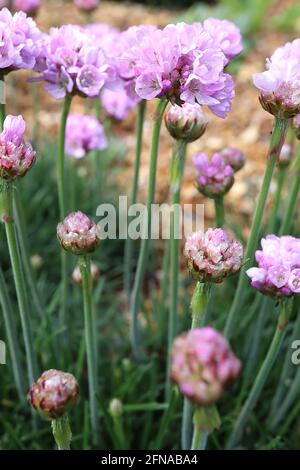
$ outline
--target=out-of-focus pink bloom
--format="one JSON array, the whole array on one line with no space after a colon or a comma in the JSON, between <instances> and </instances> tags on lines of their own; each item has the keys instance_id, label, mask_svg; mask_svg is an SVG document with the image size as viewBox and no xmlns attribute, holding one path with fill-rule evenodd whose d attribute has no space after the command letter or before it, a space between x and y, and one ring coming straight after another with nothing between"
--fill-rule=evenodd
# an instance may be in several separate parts
<instances>
[{"instance_id":1,"label":"out-of-focus pink bloom","mask_svg":"<svg viewBox=\"0 0 300 470\"><path fill-rule=\"evenodd\" d=\"M134 97L129 96L124 87L114 90L104 89L101 95L101 102L103 107L109 116L121 121L125 119L128 115L136 106L139 100L138 97L134 98Z\"/></svg>"},{"instance_id":2,"label":"out-of-focus pink bloom","mask_svg":"<svg viewBox=\"0 0 300 470\"><path fill-rule=\"evenodd\" d=\"M293 117L300 112L300 94L299 90L300 86L300 39L297 39L292 42L288 42L282 47L278 48L266 63L267 72L253 74L253 79L255 86L261 91L260 100L263 108L273 115L285 118L289 118Z\"/></svg>"},{"instance_id":3,"label":"out-of-focus pink bloom","mask_svg":"<svg viewBox=\"0 0 300 470\"><path fill-rule=\"evenodd\" d=\"M236 380L240 373L241 365L237 357L233 354L227 341L224 336L211 327L197 328L187 333L176 338L173 345L171 371L171 377L174 383L178 386L181 393L197 405L204 406L210 406L220 399L225 389L228 385Z\"/></svg>"},{"instance_id":4,"label":"out-of-focus pink bloom","mask_svg":"<svg viewBox=\"0 0 300 470\"><path fill-rule=\"evenodd\" d=\"M97 8L100 4L100 0L74 0L75 5L82 10L87 11L91 11Z\"/></svg>"},{"instance_id":5,"label":"out-of-focus pink bloom","mask_svg":"<svg viewBox=\"0 0 300 470\"><path fill-rule=\"evenodd\" d=\"M203 27L217 43L225 55L228 61L232 60L236 56L240 54L243 48L241 34L239 29L233 22L226 20L222 20L215 18L209 18L203 22Z\"/></svg>"},{"instance_id":6,"label":"out-of-focus pink bloom","mask_svg":"<svg viewBox=\"0 0 300 470\"><path fill-rule=\"evenodd\" d=\"M208 120L203 111L200 105L196 104L193 105L186 103L183 106L173 105L165 115L165 124L170 134L174 139L181 140L188 142L192 142L203 136L208 124Z\"/></svg>"},{"instance_id":7,"label":"out-of-focus pink bloom","mask_svg":"<svg viewBox=\"0 0 300 470\"><path fill-rule=\"evenodd\" d=\"M300 141L300 114L298 114L294 117L293 122L293 127L295 131L297 139L299 139Z\"/></svg>"},{"instance_id":8,"label":"out-of-focus pink bloom","mask_svg":"<svg viewBox=\"0 0 300 470\"><path fill-rule=\"evenodd\" d=\"M243 248L240 242L234 239L226 232L220 228L215 229L209 228L206 232L200 231L190 234L187 238L184 250L184 254L187 260L188 267L193 277L202 282L211 282L220 283L225 278L239 270L241 266L243 258Z\"/></svg>"},{"instance_id":9,"label":"out-of-focus pink bloom","mask_svg":"<svg viewBox=\"0 0 300 470\"><path fill-rule=\"evenodd\" d=\"M100 271L96 263L91 262L90 267L90 269L91 279L94 284L99 278L100 276ZM82 278L80 270L80 267L77 265L74 269L72 275L72 279L74 283L78 285L82 285Z\"/></svg>"},{"instance_id":10,"label":"out-of-focus pink bloom","mask_svg":"<svg viewBox=\"0 0 300 470\"><path fill-rule=\"evenodd\" d=\"M28 18L24 12L18 12L13 15L11 13L6 7L0 11L0 65L1 73L5 75L6 74L13 70L20 69L32 69L35 67L37 58L40 54L40 40L42 35L33 19L29 17Z\"/></svg>"},{"instance_id":11,"label":"out-of-focus pink bloom","mask_svg":"<svg viewBox=\"0 0 300 470\"><path fill-rule=\"evenodd\" d=\"M98 244L99 240L97 236L97 226L93 221L82 212L78 211L70 214L65 218L63 222L59 223L57 227L57 236L62 246L65 250L77 255L80 255L92 252L95 250Z\"/></svg>"},{"instance_id":12,"label":"out-of-focus pink bloom","mask_svg":"<svg viewBox=\"0 0 300 470\"><path fill-rule=\"evenodd\" d=\"M70 25L66 25L59 28L52 28L48 37L44 42L43 55L39 60L39 66L40 77L36 80L46 81L45 87L54 98L59 99L63 98L67 94L94 97L98 96L105 83L109 81L108 86L112 86L116 77L116 73L102 49L94 42L94 37L78 26Z\"/></svg>"},{"instance_id":13,"label":"out-of-focus pink bloom","mask_svg":"<svg viewBox=\"0 0 300 470\"><path fill-rule=\"evenodd\" d=\"M41 5L41 0L13 0L13 9L17 11L23 11L27 14L31 16L35 16L37 13Z\"/></svg>"},{"instance_id":14,"label":"out-of-focus pink bloom","mask_svg":"<svg viewBox=\"0 0 300 470\"><path fill-rule=\"evenodd\" d=\"M93 150L102 150L107 148L108 142L102 124L93 116L78 114L72 114L68 116L66 130L65 151L67 154L76 158L82 158L89 152Z\"/></svg>"},{"instance_id":15,"label":"out-of-focus pink bloom","mask_svg":"<svg viewBox=\"0 0 300 470\"><path fill-rule=\"evenodd\" d=\"M29 399L31 406L37 410L41 415L43 417L49 419L57 419L67 412L77 404L79 394L77 381L72 374L53 369L45 371L37 381L38 382L32 384L29 393Z\"/></svg>"},{"instance_id":16,"label":"out-of-focus pink bloom","mask_svg":"<svg viewBox=\"0 0 300 470\"><path fill-rule=\"evenodd\" d=\"M293 155L293 150L292 145L291 145L287 143L282 146L282 147L280 155L278 160L277 165L281 167L285 167L289 165L292 159Z\"/></svg>"},{"instance_id":17,"label":"out-of-focus pink bloom","mask_svg":"<svg viewBox=\"0 0 300 470\"><path fill-rule=\"evenodd\" d=\"M229 147L221 150L219 153L227 165L231 166L234 171L235 172L239 171L245 164L245 158L244 154L238 149Z\"/></svg>"},{"instance_id":18,"label":"out-of-focus pink bloom","mask_svg":"<svg viewBox=\"0 0 300 470\"><path fill-rule=\"evenodd\" d=\"M24 140L24 136L26 125L22 116L12 116L10 115L5 118L3 131L0 135L0 177L10 181L18 177L24 176L30 169L34 163L36 158L36 154L30 143L29 143Z\"/></svg>"},{"instance_id":19,"label":"out-of-focus pink bloom","mask_svg":"<svg viewBox=\"0 0 300 470\"><path fill-rule=\"evenodd\" d=\"M261 240L262 250L257 250L255 255L258 266L248 269L247 274L251 280L251 285L263 293L272 297L277 298L285 297L300 293L300 239L289 236L278 237L272 234Z\"/></svg>"},{"instance_id":20,"label":"out-of-focus pink bloom","mask_svg":"<svg viewBox=\"0 0 300 470\"><path fill-rule=\"evenodd\" d=\"M215 153L212 157L210 161L204 153L200 152L193 157L193 162L198 172L197 183L199 191L208 197L213 198L221 196L228 192L234 183L234 172L232 167L228 165L219 153Z\"/></svg>"}]
</instances>

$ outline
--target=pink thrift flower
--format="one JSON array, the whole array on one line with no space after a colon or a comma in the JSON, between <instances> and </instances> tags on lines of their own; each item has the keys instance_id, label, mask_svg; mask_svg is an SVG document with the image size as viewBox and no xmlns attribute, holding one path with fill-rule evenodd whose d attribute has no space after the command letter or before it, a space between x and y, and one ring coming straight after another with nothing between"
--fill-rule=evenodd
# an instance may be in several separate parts
<instances>
[{"instance_id":1,"label":"pink thrift flower","mask_svg":"<svg viewBox=\"0 0 300 470\"><path fill-rule=\"evenodd\" d=\"M59 223L57 227L57 236L62 246L65 250L77 255L80 255L92 252L95 250L98 244L99 240L97 236L97 227L95 223L84 214L79 211L70 214L65 218L63 222Z\"/></svg>"},{"instance_id":2,"label":"pink thrift flower","mask_svg":"<svg viewBox=\"0 0 300 470\"><path fill-rule=\"evenodd\" d=\"M245 158L244 154L238 149L229 147L221 150L219 153L223 159L226 165L227 165L231 166L234 172L238 171L244 166L245 162Z\"/></svg>"},{"instance_id":3,"label":"pink thrift flower","mask_svg":"<svg viewBox=\"0 0 300 470\"><path fill-rule=\"evenodd\" d=\"M184 250L184 254L187 260L188 267L193 277L202 282L210 282L221 283L223 279L236 272L240 269L243 259L243 248L240 242L234 239L226 232L220 228L215 229L209 228L206 232L200 231L190 234L187 238Z\"/></svg>"},{"instance_id":4,"label":"pink thrift flower","mask_svg":"<svg viewBox=\"0 0 300 470\"><path fill-rule=\"evenodd\" d=\"M181 140L188 142L193 142L203 135L208 125L208 121L200 105L196 104L193 105L186 103L182 106L174 105L168 111L165 115L165 124L170 134L174 139Z\"/></svg>"},{"instance_id":5,"label":"pink thrift flower","mask_svg":"<svg viewBox=\"0 0 300 470\"><path fill-rule=\"evenodd\" d=\"M13 9L17 11L23 11L27 14L31 16L35 16L37 13L41 5L41 0L13 0Z\"/></svg>"},{"instance_id":6,"label":"pink thrift flower","mask_svg":"<svg viewBox=\"0 0 300 470\"><path fill-rule=\"evenodd\" d=\"M100 0L74 0L75 5L82 10L87 11L91 11L95 9L99 6L100 2Z\"/></svg>"},{"instance_id":7,"label":"pink thrift flower","mask_svg":"<svg viewBox=\"0 0 300 470\"><path fill-rule=\"evenodd\" d=\"M198 172L197 180L197 184L199 191L208 197L213 198L221 196L228 192L234 183L234 172L232 167L228 165L219 153L215 153L209 161L207 156L204 153L200 152L193 157L193 162Z\"/></svg>"},{"instance_id":8,"label":"pink thrift flower","mask_svg":"<svg viewBox=\"0 0 300 470\"><path fill-rule=\"evenodd\" d=\"M68 116L66 130L65 151L67 154L76 158L82 158L89 152L95 150L104 150L108 145L107 139L102 124L93 116L77 114L72 114Z\"/></svg>"},{"instance_id":9,"label":"pink thrift flower","mask_svg":"<svg viewBox=\"0 0 300 470\"><path fill-rule=\"evenodd\" d=\"M18 177L24 176L34 164L36 158L36 154L30 143L29 143L24 140L24 136L26 125L22 116L12 116L10 115L5 118L3 131L0 135L0 177L6 180L10 181Z\"/></svg>"},{"instance_id":10,"label":"pink thrift flower","mask_svg":"<svg viewBox=\"0 0 300 470\"><path fill-rule=\"evenodd\" d=\"M243 48L241 34L239 29L233 22L226 20L222 20L215 18L209 18L203 22L203 26L204 30L208 32L210 35L216 42L219 46L229 62L231 60L236 56L240 54Z\"/></svg>"},{"instance_id":11,"label":"pink thrift flower","mask_svg":"<svg viewBox=\"0 0 300 470\"><path fill-rule=\"evenodd\" d=\"M132 97L127 93L125 87L120 88L115 90L104 89L101 95L101 102L103 107L108 115L113 118L120 121L124 120L129 114L136 106L139 101L140 101L138 97Z\"/></svg>"},{"instance_id":12,"label":"pink thrift flower","mask_svg":"<svg viewBox=\"0 0 300 470\"><path fill-rule=\"evenodd\" d=\"M224 336L211 327L197 328L187 333L176 338L173 345L172 355L171 374L172 381L179 387L180 392L196 404L202 406L210 406L220 399L225 389L228 385L236 380L239 375L241 366L240 362L232 352L228 343Z\"/></svg>"},{"instance_id":13,"label":"pink thrift flower","mask_svg":"<svg viewBox=\"0 0 300 470\"><path fill-rule=\"evenodd\" d=\"M253 79L255 86L261 91L260 100L263 108L273 115L285 118L289 118L293 117L300 112L300 94L299 90L300 84L300 39L297 39L292 42L288 42L282 47L278 48L266 63L267 72L253 74Z\"/></svg>"},{"instance_id":14,"label":"pink thrift flower","mask_svg":"<svg viewBox=\"0 0 300 470\"><path fill-rule=\"evenodd\" d=\"M253 267L247 270L247 274L250 278L252 287L257 289L264 294L276 298L291 296L300 292L300 239L289 236L278 237L274 235L269 235L261 240L262 250L257 250L255 254L258 267Z\"/></svg>"},{"instance_id":15,"label":"pink thrift flower","mask_svg":"<svg viewBox=\"0 0 300 470\"><path fill-rule=\"evenodd\" d=\"M77 404L79 394L77 381L72 374L53 369L45 371L37 381L38 382L32 384L29 393L29 399L31 406L37 410L41 415L43 417L47 419L56 419L60 417Z\"/></svg>"}]
</instances>

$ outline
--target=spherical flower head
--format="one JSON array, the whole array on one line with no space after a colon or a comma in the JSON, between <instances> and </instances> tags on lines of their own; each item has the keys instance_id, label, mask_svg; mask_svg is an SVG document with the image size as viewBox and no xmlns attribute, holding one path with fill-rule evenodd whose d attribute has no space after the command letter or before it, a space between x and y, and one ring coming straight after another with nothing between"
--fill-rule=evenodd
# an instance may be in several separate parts
<instances>
[{"instance_id":1,"label":"spherical flower head","mask_svg":"<svg viewBox=\"0 0 300 470\"><path fill-rule=\"evenodd\" d=\"M291 145L287 143L283 145L281 151L277 164L280 167L287 167L290 163L292 159L293 155L293 149Z\"/></svg>"},{"instance_id":2,"label":"spherical flower head","mask_svg":"<svg viewBox=\"0 0 300 470\"><path fill-rule=\"evenodd\" d=\"M178 386L181 393L197 405L202 406L209 406L215 403L219 400L227 386L236 380L239 375L241 366L240 362L231 350L227 341L223 335L210 327L196 328L187 333L176 338L173 345L172 353L171 376L173 382Z\"/></svg>"},{"instance_id":3,"label":"spherical flower head","mask_svg":"<svg viewBox=\"0 0 300 470\"><path fill-rule=\"evenodd\" d=\"M66 128L65 153L78 159L83 157L92 150L103 150L107 148L108 144L104 129L101 123L94 116L78 114L72 114L68 116Z\"/></svg>"},{"instance_id":4,"label":"spherical flower head","mask_svg":"<svg viewBox=\"0 0 300 470\"><path fill-rule=\"evenodd\" d=\"M292 123L297 139L300 140L300 114L297 114L294 118Z\"/></svg>"},{"instance_id":5,"label":"spherical flower head","mask_svg":"<svg viewBox=\"0 0 300 470\"><path fill-rule=\"evenodd\" d=\"M206 232L200 231L190 234L187 238L184 250L184 254L187 260L188 267L193 277L202 283L207 282L221 283L227 277L240 269L243 259L243 248L240 242L232 238L227 232L220 228L213 229L209 228Z\"/></svg>"},{"instance_id":6,"label":"spherical flower head","mask_svg":"<svg viewBox=\"0 0 300 470\"><path fill-rule=\"evenodd\" d=\"M278 48L266 63L267 72L253 74L253 80L255 85L260 91L260 101L263 108L270 113L275 116L288 119L293 117L300 112L300 39L297 39L292 42L287 43L282 47Z\"/></svg>"},{"instance_id":7,"label":"spherical flower head","mask_svg":"<svg viewBox=\"0 0 300 470\"><path fill-rule=\"evenodd\" d=\"M100 0L74 0L75 5L80 9L84 11L92 11L96 9L100 4Z\"/></svg>"},{"instance_id":8,"label":"spherical flower head","mask_svg":"<svg viewBox=\"0 0 300 470\"><path fill-rule=\"evenodd\" d=\"M11 181L18 177L23 177L28 172L35 162L36 154L30 143L29 143L24 140L24 136L26 125L22 116L14 116L10 115L5 118L3 131L0 135L0 177L8 181Z\"/></svg>"},{"instance_id":9,"label":"spherical flower head","mask_svg":"<svg viewBox=\"0 0 300 470\"><path fill-rule=\"evenodd\" d=\"M181 106L173 105L165 115L165 124L171 136L177 140L183 140L187 142L193 142L202 136L207 128L208 121L200 105L196 104L192 105L187 103Z\"/></svg>"},{"instance_id":10,"label":"spherical flower head","mask_svg":"<svg viewBox=\"0 0 300 470\"><path fill-rule=\"evenodd\" d=\"M228 20L222 20L215 18L209 18L204 21L203 26L204 30L207 31L220 47L229 62L235 57L240 54L243 49L242 40L241 34L239 28L232 22Z\"/></svg>"},{"instance_id":11,"label":"spherical flower head","mask_svg":"<svg viewBox=\"0 0 300 470\"><path fill-rule=\"evenodd\" d=\"M116 90L104 89L101 95L101 102L103 107L108 115L113 118L119 121L126 119L130 112L135 108L137 104L140 100L137 96L130 96L126 90L124 86Z\"/></svg>"},{"instance_id":12,"label":"spherical flower head","mask_svg":"<svg viewBox=\"0 0 300 470\"><path fill-rule=\"evenodd\" d=\"M95 263L92 262L90 265L90 269L91 279L93 283L96 283L100 276L100 271L98 267ZM74 284L81 285L82 285L82 278L80 270L80 267L77 265L73 271L72 275L72 279L74 283Z\"/></svg>"},{"instance_id":13,"label":"spherical flower head","mask_svg":"<svg viewBox=\"0 0 300 470\"><path fill-rule=\"evenodd\" d=\"M13 9L17 11L23 11L27 14L31 16L35 16L37 13L41 5L41 0L13 0Z\"/></svg>"},{"instance_id":14,"label":"spherical flower head","mask_svg":"<svg viewBox=\"0 0 300 470\"><path fill-rule=\"evenodd\" d=\"M210 161L204 153L200 152L193 157L193 162L198 172L197 183L198 190L207 197L212 198L220 197L229 191L234 182L234 172L232 167L228 165L219 153L215 153L212 157Z\"/></svg>"},{"instance_id":15,"label":"spherical flower head","mask_svg":"<svg viewBox=\"0 0 300 470\"><path fill-rule=\"evenodd\" d=\"M289 236L278 237L272 234L261 240L262 250L257 250L255 255L258 266L248 269L247 274L251 280L251 285L264 294L278 299L291 296L300 293L300 239Z\"/></svg>"},{"instance_id":16,"label":"spherical flower head","mask_svg":"<svg viewBox=\"0 0 300 470\"><path fill-rule=\"evenodd\" d=\"M32 384L29 393L29 399L31 406L39 412L41 416L47 419L56 419L62 416L77 404L79 395L77 381L72 374L53 369L49 370L45 371L37 381L38 382Z\"/></svg>"},{"instance_id":17,"label":"spherical flower head","mask_svg":"<svg viewBox=\"0 0 300 470\"><path fill-rule=\"evenodd\" d=\"M230 166L233 170L235 172L239 171L245 164L245 156L239 149L233 148L228 147L221 150L219 153L223 159L226 164Z\"/></svg>"},{"instance_id":18,"label":"spherical flower head","mask_svg":"<svg viewBox=\"0 0 300 470\"><path fill-rule=\"evenodd\" d=\"M69 251L76 255L83 255L94 251L98 244L99 240L97 236L97 226L91 219L81 212L80 211L69 214L63 221L57 225L57 236L63 248L67 251Z\"/></svg>"}]
</instances>

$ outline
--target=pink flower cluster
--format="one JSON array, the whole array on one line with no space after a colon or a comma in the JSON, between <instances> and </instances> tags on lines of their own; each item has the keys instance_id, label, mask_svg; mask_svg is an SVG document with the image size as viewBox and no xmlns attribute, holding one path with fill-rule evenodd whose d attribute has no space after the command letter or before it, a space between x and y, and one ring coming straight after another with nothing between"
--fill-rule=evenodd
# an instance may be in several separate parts
<instances>
[{"instance_id":1,"label":"pink flower cluster","mask_svg":"<svg viewBox=\"0 0 300 470\"><path fill-rule=\"evenodd\" d=\"M82 158L89 152L93 150L102 150L107 148L108 144L104 129L101 123L93 116L78 114L72 114L68 116L66 128L65 151L67 154L76 158Z\"/></svg>"},{"instance_id":2,"label":"pink flower cluster","mask_svg":"<svg viewBox=\"0 0 300 470\"><path fill-rule=\"evenodd\" d=\"M6 180L12 180L18 177L22 177L27 173L34 163L36 158L36 154L30 143L29 143L24 140L24 136L26 125L22 116L14 116L10 115L5 118L3 131L0 135L0 177Z\"/></svg>"},{"instance_id":3,"label":"pink flower cluster","mask_svg":"<svg viewBox=\"0 0 300 470\"><path fill-rule=\"evenodd\" d=\"M181 23L174 25L169 25L162 29L143 29L138 32L138 40L133 42L132 46L126 50L122 57L123 63L130 64L130 69L135 73L135 91L141 98L150 100L156 97L166 97L173 103L182 104L186 102L192 104L196 103L208 106L214 114L224 118L230 109L232 100L234 96L234 84L231 76L223 71L229 60L224 53L217 39L207 32L202 24L198 23L191 25Z\"/></svg>"},{"instance_id":4,"label":"pink flower cluster","mask_svg":"<svg viewBox=\"0 0 300 470\"><path fill-rule=\"evenodd\" d=\"M171 376L174 383L178 385L180 392L196 404L202 406L208 406L214 404L222 395L226 387L231 383L236 380L239 375L241 366L240 362L231 350L229 345L225 337L211 327L193 329L188 333L176 338L173 345L172 355Z\"/></svg>"},{"instance_id":5,"label":"pink flower cluster","mask_svg":"<svg viewBox=\"0 0 300 470\"><path fill-rule=\"evenodd\" d=\"M236 172L240 170L245 164L245 157L244 155L239 149L230 147L225 147L227 148L222 149L219 153L226 164L227 165L231 166L234 172Z\"/></svg>"},{"instance_id":6,"label":"pink flower cluster","mask_svg":"<svg viewBox=\"0 0 300 470\"><path fill-rule=\"evenodd\" d=\"M255 85L261 92L260 100L263 107L272 114L287 118L291 118L300 112L300 95L299 91L300 81L300 39L297 39L292 42L288 42L282 47L278 48L266 63L267 72L253 74L253 80Z\"/></svg>"},{"instance_id":7,"label":"pink flower cluster","mask_svg":"<svg viewBox=\"0 0 300 470\"><path fill-rule=\"evenodd\" d=\"M100 0L74 0L75 5L79 8L85 11L91 11L95 9L99 6L100 2Z\"/></svg>"},{"instance_id":8,"label":"pink flower cluster","mask_svg":"<svg viewBox=\"0 0 300 470\"><path fill-rule=\"evenodd\" d=\"M300 239L289 236L278 237L274 235L269 235L261 240L262 250L257 250L255 255L258 266L248 269L247 274L250 277L252 286L260 291L264 294L277 298L289 296L300 293Z\"/></svg>"},{"instance_id":9,"label":"pink flower cluster","mask_svg":"<svg viewBox=\"0 0 300 470\"><path fill-rule=\"evenodd\" d=\"M31 385L29 396L30 404L44 417L50 419L56 419L66 413L69 409L77 404L79 394L77 381L72 374L53 369L45 371L37 381Z\"/></svg>"},{"instance_id":10,"label":"pink flower cluster","mask_svg":"<svg viewBox=\"0 0 300 470\"><path fill-rule=\"evenodd\" d=\"M129 114L136 106L139 101L138 97L134 96L128 94L124 86L122 86L116 90L112 90L105 88L101 94L101 102L103 107L108 115L113 118L120 121L125 119Z\"/></svg>"},{"instance_id":11,"label":"pink flower cluster","mask_svg":"<svg viewBox=\"0 0 300 470\"><path fill-rule=\"evenodd\" d=\"M221 49L229 62L231 60L236 56L240 54L243 48L241 34L239 29L233 22L226 20L222 20L215 18L209 18L204 21L203 26L204 30L208 32Z\"/></svg>"},{"instance_id":12,"label":"pink flower cluster","mask_svg":"<svg viewBox=\"0 0 300 470\"><path fill-rule=\"evenodd\" d=\"M240 269L243 259L243 248L240 242L232 238L227 232L220 228L213 229L209 228L206 232L200 231L190 234L187 238L184 250L184 254L187 259L188 268L193 276L200 282L210 282L221 283L223 279L236 272Z\"/></svg>"},{"instance_id":13,"label":"pink flower cluster","mask_svg":"<svg viewBox=\"0 0 300 470\"><path fill-rule=\"evenodd\" d=\"M59 28L52 28L49 35L45 41L43 51L43 57L40 61L39 71L41 74L37 80L41 80L46 82L45 88L54 98L59 99L63 98L67 94L94 97L98 97L102 88L108 79L112 83L116 77L114 69L111 66L104 52L94 41L94 37L78 26L70 25L65 25Z\"/></svg>"},{"instance_id":14,"label":"pink flower cluster","mask_svg":"<svg viewBox=\"0 0 300 470\"><path fill-rule=\"evenodd\" d=\"M40 42L42 34L33 19L26 16L25 12L18 12L13 15L11 13L6 7L0 11L0 68L2 74L6 74L15 69L33 69L35 66L40 53Z\"/></svg>"},{"instance_id":15,"label":"pink flower cluster","mask_svg":"<svg viewBox=\"0 0 300 470\"><path fill-rule=\"evenodd\" d=\"M57 236L62 246L65 250L77 255L80 255L92 252L95 250L98 244L99 240L97 236L97 225L83 213L79 211L71 213L65 218L63 222L59 223L57 227Z\"/></svg>"},{"instance_id":16,"label":"pink flower cluster","mask_svg":"<svg viewBox=\"0 0 300 470\"><path fill-rule=\"evenodd\" d=\"M222 157L220 153L215 153L212 157L210 161L204 153L200 152L193 157L193 162L198 172L197 182L199 191L208 197L213 198L223 195L229 191L234 182L234 173L233 169Z\"/></svg>"}]
</instances>

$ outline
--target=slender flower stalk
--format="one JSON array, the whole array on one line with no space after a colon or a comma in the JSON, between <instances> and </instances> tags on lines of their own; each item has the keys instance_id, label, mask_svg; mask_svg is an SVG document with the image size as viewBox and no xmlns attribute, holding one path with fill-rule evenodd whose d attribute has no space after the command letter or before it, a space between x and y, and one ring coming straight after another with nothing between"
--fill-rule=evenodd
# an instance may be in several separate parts
<instances>
[{"instance_id":1,"label":"slender flower stalk","mask_svg":"<svg viewBox=\"0 0 300 470\"><path fill-rule=\"evenodd\" d=\"M58 191L59 207L60 219L63 220L66 214L65 173L65 138L67 119L71 105L71 97L67 94L64 99L61 117L58 146L57 163L58 179L57 177ZM68 287L67 253L61 249L61 295L60 318L61 326L65 326L66 318Z\"/></svg>"},{"instance_id":2,"label":"slender flower stalk","mask_svg":"<svg viewBox=\"0 0 300 470\"><path fill-rule=\"evenodd\" d=\"M142 147L143 134L145 113L146 109L146 100L143 100L139 103L138 108L136 122L136 147L135 151L134 172L132 185L131 192L130 204L134 205L137 201L139 180L140 166ZM132 280L132 260L133 244L131 238L127 237L125 245L124 264L124 287L129 299L131 290Z\"/></svg>"},{"instance_id":3,"label":"slender flower stalk","mask_svg":"<svg viewBox=\"0 0 300 470\"><path fill-rule=\"evenodd\" d=\"M70 446L72 438L72 434L69 422L69 418L67 413L57 419L53 419L51 423L52 433L58 448L58 450L70 450Z\"/></svg>"},{"instance_id":4,"label":"slender flower stalk","mask_svg":"<svg viewBox=\"0 0 300 470\"><path fill-rule=\"evenodd\" d=\"M141 243L136 275L135 277L130 304L130 309L132 318L131 323L131 339L133 352L136 359L141 360L143 356L142 346L141 348L138 321L138 315L140 304L140 298L143 280L144 280L145 271L148 255L151 232L151 206L154 200L156 181L156 172L160 132L163 115L167 104L167 100L161 99L157 105L155 121L153 127L151 151L150 157L149 180L147 202L147 220L145 221L147 225L147 232Z\"/></svg>"},{"instance_id":5,"label":"slender flower stalk","mask_svg":"<svg viewBox=\"0 0 300 470\"><path fill-rule=\"evenodd\" d=\"M214 198L215 211L215 215L216 227L222 228L224 226L225 220L224 200L224 198L223 196L219 196L221 197Z\"/></svg>"},{"instance_id":6,"label":"slender flower stalk","mask_svg":"<svg viewBox=\"0 0 300 470\"><path fill-rule=\"evenodd\" d=\"M288 124L288 120L276 117L268 155L268 161L264 177L258 199L250 234L245 252L245 262L241 269L237 288L235 292L235 296L229 313L224 331L225 336L229 338L232 334L237 315L240 311L241 303L242 305L247 279L246 272L253 257L257 245L265 206L276 162L279 157L285 137Z\"/></svg>"},{"instance_id":7,"label":"slender flower stalk","mask_svg":"<svg viewBox=\"0 0 300 470\"><path fill-rule=\"evenodd\" d=\"M13 216L13 182L3 183L2 193L3 207L5 216L5 227L6 235L13 272L21 322L25 347L29 383L31 384L36 372L36 359L33 344L30 322L30 318L28 310L28 302L26 296L26 291L21 264L20 255L18 248Z\"/></svg>"},{"instance_id":8,"label":"slender flower stalk","mask_svg":"<svg viewBox=\"0 0 300 470\"><path fill-rule=\"evenodd\" d=\"M279 212L281 201L282 192L284 185L285 179L287 172L287 167L285 166L279 166L277 176L277 183L276 192L273 201L273 206L272 211L269 222L268 227L267 233L276 233L277 220Z\"/></svg>"},{"instance_id":9,"label":"slender flower stalk","mask_svg":"<svg viewBox=\"0 0 300 470\"><path fill-rule=\"evenodd\" d=\"M255 405L267 381L270 372L278 354L285 334L290 315L290 305L289 301L283 300L281 305L281 309L275 333L269 349L264 361L253 384L252 388L244 405L235 424L234 429L228 441L226 448L231 450L239 441L249 418L249 416Z\"/></svg>"},{"instance_id":10,"label":"slender flower stalk","mask_svg":"<svg viewBox=\"0 0 300 470\"><path fill-rule=\"evenodd\" d=\"M10 356L10 362L19 398L21 401L25 401L24 384L23 370L21 365L21 361L20 348L17 339L16 327L14 319L14 313L4 277L3 273L0 267L0 302L2 310L8 343L8 345Z\"/></svg>"},{"instance_id":11,"label":"slender flower stalk","mask_svg":"<svg viewBox=\"0 0 300 470\"><path fill-rule=\"evenodd\" d=\"M289 193L289 197L288 199L287 206L284 212L284 218L281 225L279 234L282 235L288 234L290 232L293 223L295 210L300 188L300 146L299 146L297 155L292 165L292 167L295 173L294 178L291 189Z\"/></svg>"}]
</instances>

